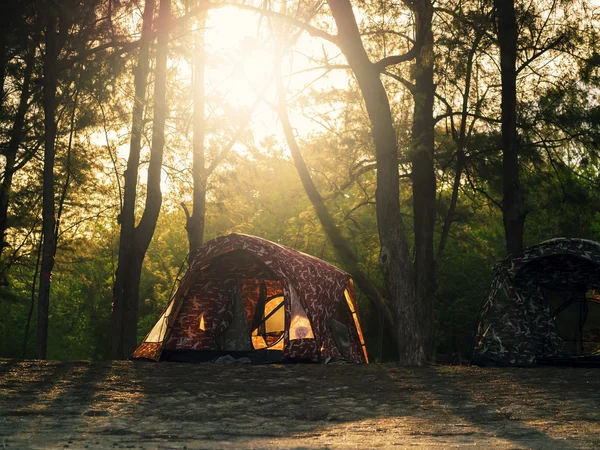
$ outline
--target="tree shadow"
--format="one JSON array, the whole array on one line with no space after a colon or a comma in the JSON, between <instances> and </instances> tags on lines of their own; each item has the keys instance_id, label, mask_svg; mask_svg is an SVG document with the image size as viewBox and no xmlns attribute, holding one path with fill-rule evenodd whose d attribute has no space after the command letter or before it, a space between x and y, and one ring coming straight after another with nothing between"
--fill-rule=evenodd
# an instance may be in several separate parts
<instances>
[{"instance_id":1,"label":"tree shadow","mask_svg":"<svg viewBox=\"0 0 600 450\"><path fill-rule=\"evenodd\" d=\"M41 433L54 434L56 430L61 433L65 431L74 432L73 422L87 412L93 398L97 393L97 385L105 379L109 366L97 363L81 362L67 362L27 361L15 365L0 378L0 390L10 392L10 400L3 405L1 415L5 417L5 424L0 429L0 436L10 437Z\"/></svg>"},{"instance_id":2,"label":"tree shadow","mask_svg":"<svg viewBox=\"0 0 600 450\"><path fill-rule=\"evenodd\" d=\"M533 445L538 448L578 448L561 438L553 438L547 431L556 420L556 413L567 406L556 398L545 388L543 383L549 376L547 369L496 369L462 368L458 370L449 368L436 369L423 369L432 371L430 378L435 379L435 387L430 391L440 405L449 409L453 415L465 422L485 431L488 436L505 441L512 444L529 448ZM532 376L532 370L536 370L539 383L535 388L529 385ZM581 417L579 413L570 418Z\"/></svg>"},{"instance_id":3,"label":"tree shadow","mask_svg":"<svg viewBox=\"0 0 600 450\"><path fill-rule=\"evenodd\" d=\"M145 445L238 446L334 446L342 442L365 446L398 444L467 445L491 441L499 445L551 448L571 448L571 444L542 429L562 407L568 409L571 420L595 420L576 409L590 388L600 392L600 381L583 371L569 375L565 382L572 383L583 377L589 382L586 389L558 396L549 381L560 380L564 372L524 369L487 369L442 367L410 369L389 365L271 365L259 366L237 365L226 366L173 363L121 362L100 363L28 363L21 369L18 362L0 378L0 389L5 389L7 373L19 369L23 378L21 385L12 387L14 404L0 407L0 414L8 419L0 423L0 434L20 442L35 435L49 445L66 444ZM44 378L32 377L27 371L36 372L35 364L43 367ZM598 393L588 402L598 405Z\"/></svg>"},{"instance_id":4,"label":"tree shadow","mask_svg":"<svg viewBox=\"0 0 600 450\"><path fill-rule=\"evenodd\" d=\"M56 380L68 372L70 367L68 363L51 363L29 360L23 361L12 359L3 361L0 377L0 387L2 394L2 398L6 400L4 404L4 408L18 409L26 406L33 401L38 394L47 390L56 382Z\"/></svg>"},{"instance_id":5,"label":"tree shadow","mask_svg":"<svg viewBox=\"0 0 600 450\"><path fill-rule=\"evenodd\" d=\"M523 394L536 408L544 410L545 415L553 419L557 424L582 423L592 423L596 424L600 422L600 395L597 368L571 367L545 367L522 369L517 373L522 374L517 381ZM511 370L503 369L498 377L510 378L515 374Z\"/></svg>"},{"instance_id":6,"label":"tree shadow","mask_svg":"<svg viewBox=\"0 0 600 450\"><path fill-rule=\"evenodd\" d=\"M146 398L156 405L151 411L155 420L165 423L178 416L178 422L173 430L178 440L223 441L258 441L295 436L309 436L337 430L362 432L361 427L370 427L384 434L399 425L406 427L405 435L417 439L423 436L436 440L469 443L493 438L515 445L569 448L567 443L525 423L527 419L506 408L514 403L506 389L508 383L495 384L493 372L478 371L479 381L473 384L468 379L461 381L463 374L434 369L403 369L391 366L334 365L330 366L302 365L217 367L213 366L194 366L172 363L162 364L153 377L141 377ZM140 439L164 439L164 433L156 433L151 429L140 429ZM551 417L546 410L524 406L523 415L534 411L538 419ZM511 388L517 397L522 390L517 376ZM545 402L543 391L537 405ZM487 390L488 395L478 396L478 392ZM179 376L180 369L186 371L186 377ZM468 377L471 369L461 368ZM151 366L140 366L142 372ZM161 404L172 405L165 409Z\"/></svg>"},{"instance_id":7,"label":"tree shadow","mask_svg":"<svg viewBox=\"0 0 600 450\"><path fill-rule=\"evenodd\" d=\"M6 374L10 372L15 367L22 363L22 361L18 359L3 359L1 360L0 361L0 382L2 382L2 378Z\"/></svg>"}]
</instances>

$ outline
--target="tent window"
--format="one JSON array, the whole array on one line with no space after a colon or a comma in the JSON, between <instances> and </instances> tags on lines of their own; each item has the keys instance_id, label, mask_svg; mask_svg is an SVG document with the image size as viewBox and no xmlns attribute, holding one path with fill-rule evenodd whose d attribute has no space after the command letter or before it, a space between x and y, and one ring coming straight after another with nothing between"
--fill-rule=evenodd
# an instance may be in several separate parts
<instances>
[{"instance_id":1,"label":"tent window","mask_svg":"<svg viewBox=\"0 0 600 450\"><path fill-rule=\"evenodd\" d=\"M600 290L591 289L586 292L586 300L588 308L587 319L582 330L583 334L583 342L584 340L583 348L584 352L596 354L600 352Z\"/></svg>"},{"instance_id":2,"label":"tent window","mask_svg":"<svg viewBox=\"0 0 600 450\"><path fill-rule=\"evenodd\" d=\"M368 358L365 346L365 343L362 331L354 304L353 298L347 288L344 291L344 295L349 308L352 315L360 342L366 362L368 363Z\"/></svg>"},{"instance_id":3,"label":"tent window","mask_svg":"<svg viewBox=\"0 0 600 450\"><path fill-rule=\"evenodd\" d=\"M200 317L199 325L199 329L203 331L206 331L205 321L204 317L204 313L202 313Z\"/></svg>"},{"instance_id":4,"label":"tent window","mask_svg":"<svg viewBox=\"0 0 600 450\"><path fill-rule=\"evenodd\" d=\"M352 299L348 290L346 290L348 289L344 290L344 295L347 303L352 315L359 337L361 345L363 346L365 345L361 327L358 318Z\"/></svg>"},{"instance_id":5,"label":"tent window","mask_svg":"<svg viewBox=\"0 0 600 450\"><path fill-rule=\"evenodd\" d=\"M546 292L546 297L550 299L550 306L554 308L552 315L564 344L564 348L569 355L580 356L594 354L600 351L600 297L595 290L579 291L564 290L553 292Z\"/></svg>"},{"instance_id":6,"label":"tent window","mask_svg":"<svg viewBox=\"0 0 600 450\"><path fill-rule=\"evenodd\" d=\"M252 343L255 350L262 349L266 348L267 346L266 340L261 336L256 334L254 334L250 337L252 338Z\"/></svg>"},{"instance_id":7,"label":"tent window","mask_svg":"<svg viewBox=\"0 0 600 450\"><path fill-rule=\"evenodd\" d=\"M162 314L157 322L146 337L145 342L151 343L155 343L162 342L165 336L168 324L169 317L173 308L174 300L172 299L169 305L166 310Z\"/></svg>"},{"instance_id":8,"label":"tent window","mask_svg":"<svg viewBox=\"0 0 600 450\"><path fill-rule=\"evenodd\" d=\"M291 288L291 318L289 340L304 339L314 339L314 334L309 320L297 297L296 292Z\"/></svg>"},{"instance_id":9,"label":"tent window","mask_svg":"<svg viewBox=\"0 0 600 450\"><path fill-rule=\"evenodd\" d=\"M252 344L255 349L259 349L268 348L274 350L283 350L283 337L285 326L284 297L281 294L276 296L267 300L264 306L264 311L261 322L252 332Z\"/></svg>"},{"instance_id":10,"label":"tent window","mask_svg":"<svg viewBox=\"0 0 600 450\"><path fill-rule=\"evenodd\" d=\"M284 310L283 306L284 296L278 296L268 301L265 305L265 310L264 314L265 318L264 322L265 332L268 333L282 333L284 330Z\"/></svg>"}]
</instances>

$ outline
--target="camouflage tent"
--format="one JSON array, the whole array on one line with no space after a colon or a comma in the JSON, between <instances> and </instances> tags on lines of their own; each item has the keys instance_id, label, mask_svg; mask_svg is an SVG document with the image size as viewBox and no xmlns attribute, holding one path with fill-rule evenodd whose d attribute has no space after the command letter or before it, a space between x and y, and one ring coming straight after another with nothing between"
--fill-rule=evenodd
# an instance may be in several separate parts
<instances>
[{"instance_id":1,"label":"camouflage tent","mask_svg":"<svg viewBox=\"0 0 600 450\"><path fill-rule=\"evenodd\" d=\"M350 275L319 259L257 237L239 234L232 234L209 241L199 250L176 292L157 322L134 353L133 357L157 360L209 360L225 354L248 357L253 361L309 360L314 361L345 360L357 362L369 362L358 317L354 289Z\"/></svg>"},{"instance_id":2,"label":"camouflage tent","mask_svg":"<svg viewBox=\"0 0 600 450\"><path fill-rule=\"evenodd\" d=\"M569 238L557 238L527 248L519 254L509 256L495 266L493 278L486 300L482 307L475 335L472 362L479 365L532 365L538 363L551 363L600 360L600 244L589 240Z\"/></svg>"}]
</instances>

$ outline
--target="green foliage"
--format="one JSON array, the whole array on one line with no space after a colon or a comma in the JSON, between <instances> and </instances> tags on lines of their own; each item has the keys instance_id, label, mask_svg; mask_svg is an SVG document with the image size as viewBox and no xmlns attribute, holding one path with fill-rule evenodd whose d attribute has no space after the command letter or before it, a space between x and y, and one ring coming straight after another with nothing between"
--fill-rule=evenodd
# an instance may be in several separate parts
<instances>
[{"instance_id":1,"label":"green foliage","mask_svg":"<svg viewBox=\"0 0 600 450\"><path fill-rule=\"evenodd\" d=\"M120 204L133 94L132 78L136 49L123 50L118 46L87 54L100 43L130 42L139 26L139 3L116 1L109 21L106 2L61 2L71 23L60 59L66 68L59 73L55 183L59 194L68 178L51 293L48 357L55 359L107 359L113 288L117 260ZM469 356L473 328L489 282L493 264L505 256L502 217L502 154L500 134L500 86L491 2L437 1L434 21L436 102L435 106L437 198L436 247L450 210L455 173L461 169L456 205L445 251L436 263L437 281L435 302L436 342L441 361L465 362ZM600 240L600 59L597 20L576 2L517 2L519 28L518 112L521 176L527 199L526 246L561 235ZM256 134L257 117L265 118L272 99L268 90L249 126L243 118L249 112L248 99L236 106L234 96L214 80L206 88L206 166L221 161L208 178L205 240L231 232L254 234L340 264L321 227L278 129ZM355 79L328 72L347 62L324 46L314 55L304 56L316 79L325 82L290 88L290 112L302 152L318 190L342 233L348 238L365 274L385 294L379 263L379 240L374 205L376 188L375 155L370 123ZM148 333L186 269L187 238L181 202L192 203L191 151L192 147L190 61L199 33L178 30L172 41L169 70L169 113L164 172L163 207L144 265L140 286L138 340ZM43 149L41 52L37 50L31 99L12 185L6 248L0 262L0 357L34 357L36 311L34 307L24 354L24 330L40 275L38 265ZM33 2L13 1L12 22L0 30L6 36L2 57L6 63L0 113L0 153L5 156L18 105L29 37L37 48L44 49ZM366 49L373 61L410 50L413 25L410 10L388 2L356 1ZM409 149L412 123L411 64L391 65L382 77L392 109L398 137L401 205L410 245L413 232ZM387 335L381 333L380 319L359 291L359 305L369 352L376 359L393 359ZM207 49L207 74L236 72L239 62L231 59L244 45L223 54ZM462 109L466 106L463 168L457 162ZM274 44L263 27L250 41L267 49ZM311 22L326 30L332 20L321 10ZM146 108L145 141L150 139L152 111ZM293 47L286 60L291 66L304 49ZM148 144L140 162L141 179L146 175ZM466 73L472 73L470 97L465 98ZM71 118L74 112L73 138L68 159ZM138 191L138 204L144 203L144 187ZM236 142L230 153L221 155L234 138ZM298 11L307 17L306 5L298 4Z\"/></svg>"}]
</instances>

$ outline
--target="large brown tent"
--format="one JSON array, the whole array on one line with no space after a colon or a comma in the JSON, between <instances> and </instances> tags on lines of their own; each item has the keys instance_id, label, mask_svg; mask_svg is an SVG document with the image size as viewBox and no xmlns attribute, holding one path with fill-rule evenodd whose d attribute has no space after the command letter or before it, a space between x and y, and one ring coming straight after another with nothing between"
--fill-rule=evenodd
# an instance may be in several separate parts
<instances>
[{"instance_id":1,"label":"large brown tent","mask_svg":"<svg viewBox=\"0 0 600 450\"><path fill-rule=\"evenodd\" d=\"M133 357L155 360L209 360L224 354L249 357L253 361L317 361L344 360L356 362L369 362L359 321L353 284L350 275L319 259L278 244L257 237L240 234L232 234L209 241L200 249L174 295L154 326L134 353Z\"/></svg>"}]
</instances>

